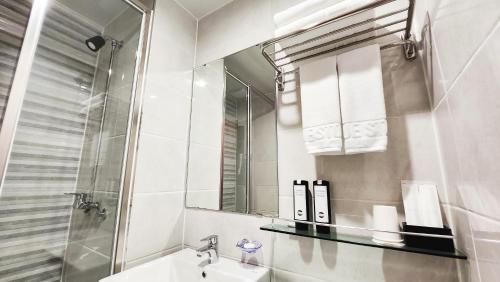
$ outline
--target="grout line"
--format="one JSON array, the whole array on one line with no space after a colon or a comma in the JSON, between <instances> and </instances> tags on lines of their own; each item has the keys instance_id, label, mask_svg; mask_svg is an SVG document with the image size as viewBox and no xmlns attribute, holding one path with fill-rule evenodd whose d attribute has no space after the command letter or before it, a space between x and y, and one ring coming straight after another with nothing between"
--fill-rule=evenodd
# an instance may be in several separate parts
<instances>
[{"instance_id":1,"label":"grout line","mask_svg":"<svg viewBox=\"0 0 500 282\"><path fill-rule=\"evenodd\" d=\"M211 10L207 12L203 15L198 18L198 20L200 20L207 16L208 16L217 11L230 4L234 2L234 0L229 0L229 1Z\"/></svg>"},{"instance_id":2,"label":"grout line","mask_svg":"<svg viewBox=\"0 0 500 282\"><path fill-rule=\"evenodd\" d=\"M436 149L437 150L439 167L440 172L441 176L441 180L444 186L443 188L444 190L445 203L450 203L450 201L448 193L448 189L450 189L447 176L448 176L445 170L445 166L442 149L441 148L441 144L442 144L440 136L438 133L439 132L437 122L436 111L432 111L431 113L431 117L432 129L435 139Z\"/></svg>"},{"instance_id":3,"label":"grout line","mask_svg":"<svg viewBox=\"0 0 500 282\"><path fill-rule=\"evenodd\" d=\"M135 262L143 260L148 260L148 261L137 264L136 266L141 265L148 262L158 258L163 257L166 255L173 253L182 249L182 246L176 246L171 248L153 253L148 255L139 257L129 261L128 263L132 264Z\"/></svg>"},{"instance_id":4,"label":"grout line","mask_svg":"<svg viewBox=\"0 0 500 282\"><path fill-rule=\"evenodd\" d=\"M192 19L198 20L198 18L193 14L192 14L190 10L189 10L177 0L173 0L175 3L192 17L194 18Z\"/></svg>"},{"instance_id":5,"label":"grout line","mask_svg":"<svg viewBox=\"0 0 500 282\"><path fill-rule=\"evenodd\" d=\"M471 236L472 245L474 254L475 265L478 277L480 282L482 281L481 274L478 261L477 249L476 248L475 238L470 222L471 219L469 213L471 212L466 211L467 223L467 224L469 228L469 232Z\"/></svg>"},{"instance_id":6,"label":"grout line","mask_svg":"<svg viewBox=\"0 0 500 282\"><path fill-rule=\"evenodd\" d=\"M441 80L437 82L434 81L434 77L432 77L431 76L433 90L431 88L433 98L435 98L435 94L434 90L436 83L438 86L436 87L439 87L443 93L443 95L439 101L436 101L432 100L433 105L431 105L431 112L435 112L433 111L438 108L441 104L447 97L448 91L447 93L446 87L442 83L444 79L444 75L442 69L442 65L438 55L439 51L435 43L434 36L435 35L431 35L432 37L432 48L436 50L435 51L436 56L431 59L436 61L437 69L438 67L439 76ZM432 75L434 76L434 69L431 65L432 71Z\"/></svg>"},{"instance_id":7,"label":"grout line","mask_svg":"<svg viewBox=\"0 0 500 282\"><path fill-rule=\"evenodd\" d=\"M469 213L482 218L484 220L490 221L494 223L495 224L500 225L500 219L493 218L476 212L472 210L449 203L445 203L447 204L442 204L448 206L451 208L458 209L464 212ZM500 239L495 241L499 241L500 243Z\"/></svg>"},{"instance_id":8,"label":"grout line","mask_svg":"<svg viewBox=\"0 0 500 282\"><path fill-rule=\"evenodd\" d=\"M187 142L188 141L179 138L173 137L162 136L154 133L148 133L147 131L143 131L142 134L142 136L156 137L156 138L165 139L169 141L171 141L181 143Z\"/></svg>"},{"instance_id":9,"label":"grout line","mask_svg":"<svg viewBox=\"0 0 500 282\"><path fill-rule=\"evenodd\" d=\"M165 194L166 195L171 194L175 194L184 193L184 190L179 190L175 191L162 191L150 192L152 191L146 192L135 192L134 195L161 195Z\"/></svg>"},{"instance_id":10,"label":"grout line","mask_svg":"<svg viewBox=\"0 0 500 282\"><path fill-rule=\"evenodd\" d=\"M293 278L297 278L297 276L300 278L311 278L315 280L314 282L326 282L328 281L314 276L313 276L310 274L295 272L281 268L282 267L276 267L272 266L271 269L275 272L274 270L279 270L277 271L285 272L289 274L293 274L291 275L296 277Z\"/></svg>"},{"instance_id":11,"label":"grout line","mask_svg":"<svg viewBox=\"0 0 500 282\"><path fill-rule=\"evenodd\" d=\"M456 85L461 79L479 54L489 42L489 41L493 36L496 32L497 29L500 28L500 21L497 21L497 22L493 27L486 37L483 41L473 53L468 60L467 60L465 65L461 70L447 89L443 89L445 90L445 94L443 98L448 97L450 92L452 92L453 89Z\"/></svg>"}]
</instances>

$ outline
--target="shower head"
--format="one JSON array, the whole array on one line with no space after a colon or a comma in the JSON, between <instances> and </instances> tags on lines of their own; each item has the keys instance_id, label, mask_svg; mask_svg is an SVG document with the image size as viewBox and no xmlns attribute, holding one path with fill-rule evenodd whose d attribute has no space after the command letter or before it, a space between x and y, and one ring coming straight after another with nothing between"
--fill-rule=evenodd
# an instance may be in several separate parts
<instances>
[{"instance_id":1,"label":"shower head","mask_svg":"<svg viewBox=\"0 0 500 282\"><path fill-rule=\"evenodd\" d=\"M90 50L94 52L96 52L100 49L105 45L106 41L104 38L104 37L98 35L85 40L85 43Z\"/></svg>"},{"instance_id":2,"label":"shower head","mask_svg":"<svg viewBox=\"0 0 500 282\"><path fill-rule=\"evenodd\" d=\"M98 35L85 40L85 43L90 50L94 52L98 51L105 45L107 40L110 40L112 44L113 48L118 47L119 49L122 45L122 42L109 37L105 37Z\"/></svg>"}]
</instances>

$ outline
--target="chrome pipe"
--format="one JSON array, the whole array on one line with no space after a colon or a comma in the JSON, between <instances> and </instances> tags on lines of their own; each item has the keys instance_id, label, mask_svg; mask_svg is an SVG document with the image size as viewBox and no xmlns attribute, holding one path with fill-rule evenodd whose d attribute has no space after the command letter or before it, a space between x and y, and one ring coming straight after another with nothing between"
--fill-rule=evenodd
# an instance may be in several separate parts
<instances>
[{"instance_id":1,"label":"chrome pipe","mask_svg":"<svg viewBox=\"0 0 500 282\"><path fill-rule=\"evenodd\" d=\"M282 67L288 65L305 60L318 56L333 52L344 49L350 47L376 39L390 35L406 30L404 28L393 31L385 33L380 35L374 36L350 43L337 47L330 49L311 55L299 58L291 61L285 64L279 65L278 66L278 67Z\"/></svg>"},{"instance_id":2,"label":"chrome pipe","mask_svg":"<svg viewBox=\"0 0 500 282\"><path fill-rule=\"evenodd\" d=\"M96 152L96 156L94 165L92 173L91 183L93 187L93 189L90 194L92 199L96 186L96 180L97 176L101 150L102 142L102 137L105 119L107 108L109 91L111 83L112 73L114 62L114 60L117 50L121 49L122 43L118 41L113 39L111 42L111 50L110 59L108 65L108 71L105 86L104 98L103 107L101 115L101 121L99 127L99 132L97 145Z\"/></svg>"},{"instance_id":3,"label":"chrome pipe","mask_svg":"<svg viewBox=\"0 0 500 282\"><path fill-rule=\"evenodd\" d=\"M412 44L415 43L411 40L403 40L399 41L390 43L380 46L380 49L383 50L392 48L397 47L404 46L408 44ZM299 72L299 68L295 68L295 69L282 73L282 76L293 74ZM288 80L285 80L282 82L283 84L296 81L296 79L292 79Z\"/></svg>"}]
</instances>

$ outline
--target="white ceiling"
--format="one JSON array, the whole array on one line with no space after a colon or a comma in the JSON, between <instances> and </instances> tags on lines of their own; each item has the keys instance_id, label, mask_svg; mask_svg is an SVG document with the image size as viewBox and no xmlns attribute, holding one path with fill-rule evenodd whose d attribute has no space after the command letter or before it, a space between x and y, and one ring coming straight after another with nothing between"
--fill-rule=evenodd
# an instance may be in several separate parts
<instances>
[{"instance_id":1,"label":"white ceiling","mask_svg":"<svg viewBox=\"0 0 500 282\"><path fill-rule=\"evenodd\" d=\"M234 1L232 0L176 0L181 5L187 10L195 17L199 19L211 13L225 5Z\"/></svg>"}]
</instances>

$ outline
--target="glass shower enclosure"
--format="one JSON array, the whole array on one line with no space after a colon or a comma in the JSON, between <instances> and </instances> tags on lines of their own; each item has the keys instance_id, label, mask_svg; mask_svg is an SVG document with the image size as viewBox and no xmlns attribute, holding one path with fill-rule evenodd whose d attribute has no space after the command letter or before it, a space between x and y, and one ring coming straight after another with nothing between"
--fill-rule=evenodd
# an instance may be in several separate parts
<instances>
[{"instance_id":1,"label":"glass shower enclosure","mask_svg":"<svg viewBox=\"0 0 500 282\"><path fill-rule=\"evenodd\" d=\"M124 227L120 224L121 214L126 213L130 181L130 165L136 140L138 103L144 62L145 43L149 29L150 13L145 1L123 0L0 0L0 113L1 117L0 142L0 281L96 281L120 270Z\"/></svg>"}]
</instances>

